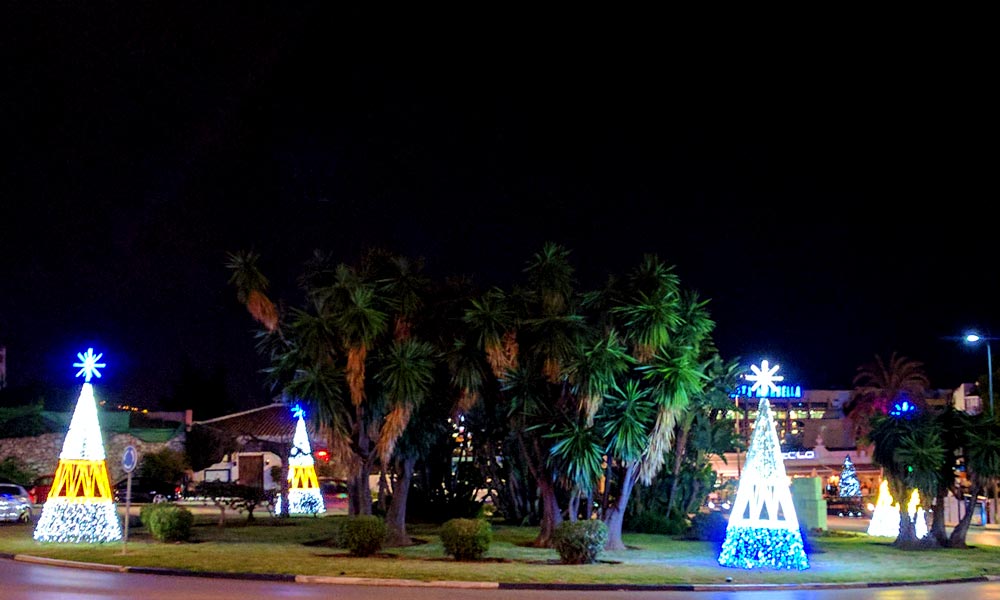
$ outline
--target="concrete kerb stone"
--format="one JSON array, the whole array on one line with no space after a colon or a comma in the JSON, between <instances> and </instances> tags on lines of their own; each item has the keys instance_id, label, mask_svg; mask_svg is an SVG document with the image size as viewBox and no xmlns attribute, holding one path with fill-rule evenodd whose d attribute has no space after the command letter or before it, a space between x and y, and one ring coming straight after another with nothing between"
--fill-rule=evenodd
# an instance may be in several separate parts
<instances>
[{"instance_id":1,"label":"concrete kerb stone","mask_svg":"<svg viewBox=\"0 0 1000 600\"><path fill-rule=\"evenodd\" d=\"M83 569L116 572L126 572L128 567L117 565L113 565L56 559L18 554L13 556L13 559L22 562Z\"/></svg>"}]
</instances>

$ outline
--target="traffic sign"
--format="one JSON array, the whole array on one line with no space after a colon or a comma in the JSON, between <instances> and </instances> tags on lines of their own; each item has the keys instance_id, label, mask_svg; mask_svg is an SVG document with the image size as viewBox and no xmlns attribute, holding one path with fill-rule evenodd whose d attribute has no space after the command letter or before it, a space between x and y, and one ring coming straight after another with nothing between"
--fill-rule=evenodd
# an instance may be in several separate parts
<instances>
[{"instance_id":1,"label":"traffic sign","mask_svg":"<svg viewBox=\"0 0 1000 600\"><path fill-rule=\"evenodd\" d=\"M122 463L123 468L126 473L131 473L136 466L138 457L137 452L134 446L130 445L123 450Z\"/></svg>"}]
</instances>

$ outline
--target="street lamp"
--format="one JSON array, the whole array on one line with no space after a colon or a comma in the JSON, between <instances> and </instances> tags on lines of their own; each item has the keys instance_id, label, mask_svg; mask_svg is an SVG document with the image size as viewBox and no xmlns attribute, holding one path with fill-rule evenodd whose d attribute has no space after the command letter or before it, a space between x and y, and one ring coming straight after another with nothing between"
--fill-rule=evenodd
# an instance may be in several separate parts
<instances>
[{"instance_id":1,"label":"street lamp","mask_svg":"<svg viewBox=\"0 0 1000 600\"><path fill-rule=\"evenodd\" d=\"M980 341L984 341L986 345L988 364L988 386L990 413L993 414L993 375L990 344L990 341L999 339L987 336L981 336L975 333L969 333L964 339L969 343L976 343Z\"/></svg>"}]
</instances>

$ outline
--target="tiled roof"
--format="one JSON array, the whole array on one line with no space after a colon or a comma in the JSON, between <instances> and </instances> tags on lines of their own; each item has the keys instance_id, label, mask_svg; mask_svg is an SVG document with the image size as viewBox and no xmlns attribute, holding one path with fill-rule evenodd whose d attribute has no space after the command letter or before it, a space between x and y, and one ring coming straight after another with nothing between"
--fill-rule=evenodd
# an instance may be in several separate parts
<instances>
[{"instance_id":1,"label":"tiled roof","mask_svg":"<svg viewBox=\"0 0 1000 600\"><path fill-rule=\"evenodd\" d=\"M266 406L203 421L195 421L192 425L205 425L224 430L238 436L247 436L274 441L289 441L293 438L296 424L296 419L293 415L289 406L282 403L277 403ZM309 436L313 438L313 432L307 421L307 429Z\"/></svg>"}]
</instances>

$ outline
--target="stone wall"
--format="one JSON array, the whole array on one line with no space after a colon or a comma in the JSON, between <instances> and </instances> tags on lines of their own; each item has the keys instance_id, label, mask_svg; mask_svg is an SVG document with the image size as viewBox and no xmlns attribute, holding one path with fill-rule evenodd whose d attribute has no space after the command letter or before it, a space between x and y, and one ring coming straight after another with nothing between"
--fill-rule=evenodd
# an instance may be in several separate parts
<instances>
[{"instance_id":1,"label":"stone wall","mask_svg":"<svg viewBox=\"0 0 1000 600\"><path fill-rule=\"evenodd\" d=\"M16 459L28 470L38 475L53 474L57 466L66 433L50 433L34 437L0 439L0 461L10 456ZM164 443L153 443L141 441L130 434L116 433L105 439L105 448L111 485L126 476L121 464L122 453L128 445L135 446L140 459L145 453L158 451L166 447L180 451L184 451L184 436L180 435Z\"/></svg>"}]
</instances>

